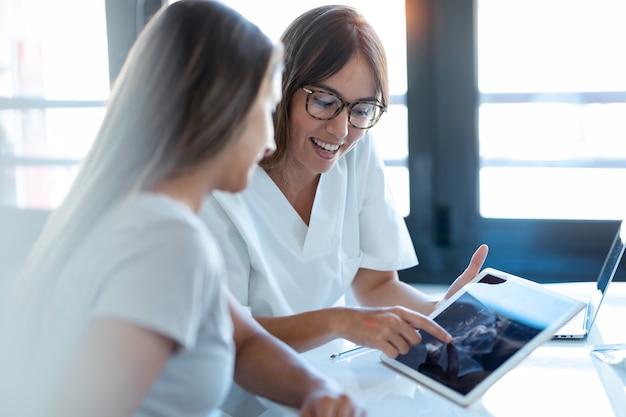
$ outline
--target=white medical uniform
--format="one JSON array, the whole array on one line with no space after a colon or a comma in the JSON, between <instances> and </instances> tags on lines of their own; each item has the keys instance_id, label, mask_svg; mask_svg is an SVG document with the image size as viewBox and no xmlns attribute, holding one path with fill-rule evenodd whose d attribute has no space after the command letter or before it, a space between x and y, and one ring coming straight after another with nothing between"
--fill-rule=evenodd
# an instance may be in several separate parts
<instances>
[{"instance_id":1,"label":"white medical uniform","mask_svg":"<svg viewBox=\"0 0 626 417\"><path fill-rule=\"evenodd\" d=\"M17 328L18 350L12 352L8 370L4 366L0 381L1 395L12 395L0 402L0 416L40 416L66 369L73 352L89 322L97 318L118 319L159 333L176 341L181 347L168 360L134 416L139 417L206 416L221 413L218 409L226 396L232 382L234 359L233 326L226 301L226 289L222 282L223 262L218 246L198 217L186 207L162 195L143 193L132 197L112 210L81 241L58 277L49 277L47 282L53 284L29 288L37 303L26 312L23 305L21 315L30 317Z\"/></svg>"},{"instance_id":2,"label":"white medical uniform","mask_svg":"<svg viewBox=\"0 0 626 417\"><path fill-rule=\"evenodd\" d=\"M390 190L384 176L384 165L369 134L365 134L357 145L320 178L308 227L264 170L257 169L247 189L237 194L215 192L204 204L201 217L217 237L225 257L228 287L239 301L257 316L281 316L333 306L340 302L359 268L378 270L400 270L417 265L417 258L405 223L394 207Z\"/></svg>"}]
</instances>

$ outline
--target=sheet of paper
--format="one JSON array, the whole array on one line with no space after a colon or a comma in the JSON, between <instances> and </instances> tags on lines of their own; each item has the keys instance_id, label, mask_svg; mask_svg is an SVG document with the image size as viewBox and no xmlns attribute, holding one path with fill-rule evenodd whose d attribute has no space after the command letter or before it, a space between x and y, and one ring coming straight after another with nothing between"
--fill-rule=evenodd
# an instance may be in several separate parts
<instances>
[{"instance_id":1,"label":"sheet of paper","mask_svg":"<svg viewBox=\"0 0 626 417\"><path fill-rule=\"evenodd\" d=\"M591 356L604 386L615 413L616 417L626 417L626 343L624 344L600 345L589 346Z\"/></svg>"}]
</instances>

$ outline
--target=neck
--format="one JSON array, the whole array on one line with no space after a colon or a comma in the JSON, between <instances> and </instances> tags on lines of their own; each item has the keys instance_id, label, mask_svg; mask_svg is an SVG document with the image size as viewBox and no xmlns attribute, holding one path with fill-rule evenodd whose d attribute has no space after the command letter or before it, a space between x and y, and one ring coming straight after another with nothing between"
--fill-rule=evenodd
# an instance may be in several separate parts
<instances>
[{"instance_id":1,"label":"neck","mask_svg":"<svg viewBox=\"0 0 626 417\"><path fill-rule=\"evenodd\" d=\"M307 225L309 224L314 201L318 184L322 174L298 175L297 171L290 171L282 169L267 170L267 173L281 191L292 206Z\"/></svg>"},{"instance_id":2,"label":"neck","mask_svg":"<svg viewBox=\"0 0 626 417\"><path fill-rule=\"evenodd\" d=\"M208 189L206 183L199 174L196 171L167 179L161 182L151 189L151 191L164 194L176 201L189 207L194 213L198 214L200 210Z\"/></svg>"}]
</instances>

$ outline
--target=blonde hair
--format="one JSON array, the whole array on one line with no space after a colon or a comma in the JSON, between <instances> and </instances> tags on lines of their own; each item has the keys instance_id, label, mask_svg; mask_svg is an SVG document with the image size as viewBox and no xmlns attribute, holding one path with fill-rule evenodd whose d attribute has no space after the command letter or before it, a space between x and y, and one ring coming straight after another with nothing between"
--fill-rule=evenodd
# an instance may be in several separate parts
<instances>
[{"instance_id":1,"label":"blonde hair","mask_svg":"<svg viewBox=\"0 0 626 417\"><path fill-rule=\"evenodd\" d=\"M83 163L76 179L66 198L50 217L32 252L20 281L34 285L54 285L54 279L82 238L111 207L133 192L148 189L163 180L195 168L218 155L236 136L259 90L274 50L274 43L254 25L233 10L217 2L197 0L181 0L163 8L151 19L134 44L116 81L108 102L106 114L93 146Z\"/></svg>"}]
</instances>

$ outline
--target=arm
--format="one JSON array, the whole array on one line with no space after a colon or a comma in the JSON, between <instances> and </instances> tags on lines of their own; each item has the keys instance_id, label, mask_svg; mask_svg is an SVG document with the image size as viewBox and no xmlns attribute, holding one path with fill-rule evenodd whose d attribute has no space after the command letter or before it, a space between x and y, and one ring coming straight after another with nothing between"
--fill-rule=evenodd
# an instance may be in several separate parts
<instances>
[{"instance_id":1,"label":"arm","mask_svg":"<svg viewBox=\"0 0 626 417\"><path fill-rule=\"evenodd\" d=\"M237 350L235 369L235 380L243 388L253 393L293 407L300 408L302 416L363 416L363 412L335 384L316 373L305 364L294 351L268 333L244 310L231 295L230 310L235 330L234 337Z\"/></svg>"},{"instance_id":2,"label":"arm","mask_svg":"<svg viewBox=\"0 0 626 417\"><path fill-rule=\"evenodd\" d=\"M303 352L315 348L341 336L336 327L337 320L342 320L341 315L341 310L337 308L325 308L287 316L271 317L255 317L256 320L271 334L287 344L298 352Z\"/></svg>"},{"instance_id":3,"label":"arm","mask_svg":"<svg viewBox=\"0 0 626 417\"><path fill-rule=\"evenodd\" d=\"M393 307L367 308L358 308L340 307L317 310L290 316L257 318L257 321L271 333L297 350L304 351L321 345L333 339L341 337L360 345L371 347L380 350L391 357L395 357L400 353L407 353L410 347L420 342L421 338L416 329L421 329L446 342L450 341L450 336L438 325L423 315L399 306Z\"/></svg>"},{"instance_id":4,"label":"arm","mask_svg":"<svg viewBox=\"0 0 626 417\"><path fill-rule=\"evenodd\" d=\"M430 314L440 302L446 300L450 297L477 275L482 267L488 253L488 247L483 244L474 253L468 266L449 288L442 300L437 300L407 284L400 281L396 271L377 271L361 268L353 280L352 288L356 298L362 305L371 306L401 305L426 315Z\"/></svg>"},{"instance_id":5,"label":"arm","mask_svg":"<svg viewBox=\"0 0 626 417\"><path fill-rule=\"evenodd\" d=\"M410 347L422 340L414 329L421 329L445 341L448 336L440 327L425 317L433 311L439 302L447 299L478 274L487 256L488 250L487 245L481 245L474 253L467 268L453 283L442 300L437 300L400 281L395 271L377 271L361 268L353 280L352 289L359 303L365 306L379 308L327 308L289 316L277 317L257 317L257 321L272 334L299 351L303 351L317 347L335 338L342 337L355 343L381 350L390 357L395 357L400 353L406 353Z\"/></svg>"},{"instance_id":6,"label":"arm","mask_svg":"<svg viewBox=\"0 0 626 417\"><path fill-rule=\"evenodd\" d=\"M47 416L54 417L80 417L87 416L96 417L131 416L142 401L170 355L175 351L177 345L174 341L159 334L124 322L111 319L95 319L89 325L72 359L67 372L62 381L48 411Z\"/></svg>"}]
</instances>

